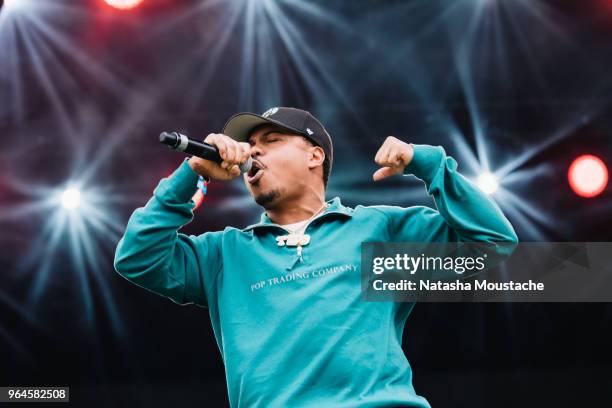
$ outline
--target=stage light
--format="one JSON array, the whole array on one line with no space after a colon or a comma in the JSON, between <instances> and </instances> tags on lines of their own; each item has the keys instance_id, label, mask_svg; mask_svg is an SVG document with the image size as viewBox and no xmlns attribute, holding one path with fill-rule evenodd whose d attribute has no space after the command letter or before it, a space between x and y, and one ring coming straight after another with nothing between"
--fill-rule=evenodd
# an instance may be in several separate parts
<instances>
[{"instance_id":1,"label":"stage light","mask_svg":"<svg viewBox=\"0 0 612 408\"><path fill-rule=\"evenodd\" d=\"M71 210L79 207L81 202L81 194L79 190L74 188L67 188L62 194L61 201L64 208Z\"/></svg>"},{"instance_id":2,"label":"stage light","mask_svg":"<svg viewBox=\"0 0 612 408\"><path fill-rule=\"evenodd\" d=\"M30 204L0 209L0 219L40 216L40 220L37 224L39 228L35 237L29 244L29 251L20 260L17 268L20 273L32 273L29 290L26 296L29 307L45 307L43 300L47 291L63 278L78 282L78 292L76 310L79 310L79 318L84 318L92 331L98 319L98 309L94 307L94 297L99 295L104 299L103 306L108 313L113 332L120 335L124 332L122 320L113 300L113 296L107 281L104 258L109 247L115 246L126 227L119 221L119 215L113 210L113 205L129 199L118 193L115 185L107 186L95 186L83 179L74 178L60 188L51 186L23 184L24 190L31 198ZM62 267L53 266L59 256L66 257L59 263ZM84 175L86 169L75 169L75 174Z\"/></svg>"},{"instance_id":3,"label":"stage light","mask_svg":"<svg viewBox=\"0 0 612 408\"><path fill-rule=\"evenodd\" d=\"M143 1L144 0L105 0L107 4L113 7L118 9L125 10L132 9L140 5Z\"/></svg>"},{"instance_id":4,"label":"stage light","mask_svg":"<svg viewBox=\"0 0 612 408\"><path fill-rule=\"evenodd\" d=\"M30 1L31 3L31 0L4 0L3 8L7 10L15 10L25 5Z\"/></svg>"},{"instance_id":5,"label":"stage light","mask_svg":"<svg viewBox=\"0 0 612 408\"><path fill-rule=\"evenodd\" d=\"M489 173L484 173L478 177L477 182L478 187L484 192L488 195L493 194L498 188L498 182L496 178L493 174Z\"/></svg>"},{"instance_id":6,"label":"stage light","mask_svg":"<svg viewBox=\"0 0 612 408\"><path fill-rule=\"evenodd\" d=\"M571 188L579 196L587 198L595 197L605 190L608 182L608 171L604 162L596 156L587 154L580 156L573 161L568 170L568 180Z\"/></svg>"},{"instance_id":7,"label":"stage light","mask_svg":"<svg viewBox=\"0 0 612 408\"><path fill-rule=\"evenodd\" d=\"M29 1L31 4L32 0L4 0L4 4L3 4L5 8L11 8L13 9L26 5Z\"/></svg>"}]
</instances>

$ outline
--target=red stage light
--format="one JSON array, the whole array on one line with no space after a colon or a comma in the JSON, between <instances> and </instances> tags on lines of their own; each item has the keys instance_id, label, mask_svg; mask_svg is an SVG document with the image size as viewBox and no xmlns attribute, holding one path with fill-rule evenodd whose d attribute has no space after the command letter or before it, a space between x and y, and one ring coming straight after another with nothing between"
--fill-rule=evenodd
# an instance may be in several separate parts
<instances>
[{"instance_id":1,"label":"red stage light","mask_svg":"<svg viewBox=\"0 0 612 408\"><path fill-rule=\"evenodd\" d=\"M605 163L599 158L593 155L582 155L575 159L570 166L568 172L568 180L571 188L579 196L588 198L596 196L605 190L608 182L608 171Z\"/></svg>"},{"instance_id":2,"label":"red stage light","mask_svg":"<svg viewBox=\"0 0 612 408\"><path fill-rule=\"evenodd\" d=\"M141 4L143 0L105 0L107 4L115 8L123 10L131 9L136 7Z\"/></svg>"}]
</instances>

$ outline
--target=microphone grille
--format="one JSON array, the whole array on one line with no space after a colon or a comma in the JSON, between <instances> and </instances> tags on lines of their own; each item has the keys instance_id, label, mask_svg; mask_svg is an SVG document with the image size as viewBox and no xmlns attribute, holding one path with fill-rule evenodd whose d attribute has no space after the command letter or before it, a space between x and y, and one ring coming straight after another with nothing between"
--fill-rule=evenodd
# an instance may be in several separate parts
<instances>
[{"instance_id":1,"label":"microphone grille","mask_svg":"<svg viewBox=\"0 0 612 408\"><path fill-rule=\"evenodd\" d=\"M241 172L244 173L248 172L251 169L252 165L252 157L249 156L247 161L239 166Z\"/></svg>"}]
</instances>

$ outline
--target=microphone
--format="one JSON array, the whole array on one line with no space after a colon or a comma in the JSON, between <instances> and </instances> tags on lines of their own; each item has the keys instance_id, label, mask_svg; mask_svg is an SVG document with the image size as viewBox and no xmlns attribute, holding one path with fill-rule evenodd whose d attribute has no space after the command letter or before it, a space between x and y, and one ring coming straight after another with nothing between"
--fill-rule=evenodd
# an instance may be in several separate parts
<instances>
[{"instance_id":1,"label":"microphone","mask_svg":"<svg viewBox=\"0 0 612 408\"><path fill-rule=\"evenodd\" d=\"M223 160L219 153L218 148L207 143L197 141L177 132L162 132L159 137L160 143L167 145L171 149L183 152L203 159L212 161L220 164ZM251 169L252 163L252 159L249 155L247 162L239 165L240 170L243 174L247 172Z\"/></svg>"}]
</instances>

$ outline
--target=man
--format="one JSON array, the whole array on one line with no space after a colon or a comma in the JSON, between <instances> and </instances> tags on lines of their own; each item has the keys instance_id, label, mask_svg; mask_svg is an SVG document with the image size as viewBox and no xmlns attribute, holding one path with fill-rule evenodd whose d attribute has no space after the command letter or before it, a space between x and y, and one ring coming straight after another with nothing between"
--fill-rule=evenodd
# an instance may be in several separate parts
<instances>
[{"instance_id":1,"label":"man","mask_svg":"<svg viewBox=\"0 0 612 408\"><path fill-rule=\"evenodd\" d=\"M363 241L438 242L454 241L517 242L516 234L497 206L455 170L458 164L439 147L409 144L389 136L377 152L375 162L381 167L372 175L375 181L397 174L413 175L424 181L439 210L426 207L369 206L345 207L338 197L325 201L325 188L333 163L332 140L323 126L308 112L291 108L273 108L261 115L245 113L235 115L227 122L221 134L209 134L205 141L217 146L224 161L220 165L194 157L182 163L170 177L162 180L145 206L134 211L115 255L115 268L124 278L181 304L194 303L208 309L225 368L231 407L430 407L426 399L416 394L413 386L411 369L401 347L403 328L414 304L395 302L365 302L360 299L360 246ZM246 161L250 154L254 161L253 169L243 176L248 191L265 210L259 222L243 229L231 228L191 237L176 231L192 219L193 197L199 175L211 180L231 180L241 175L237 165Z\"/></svg>"}]
</instances>

